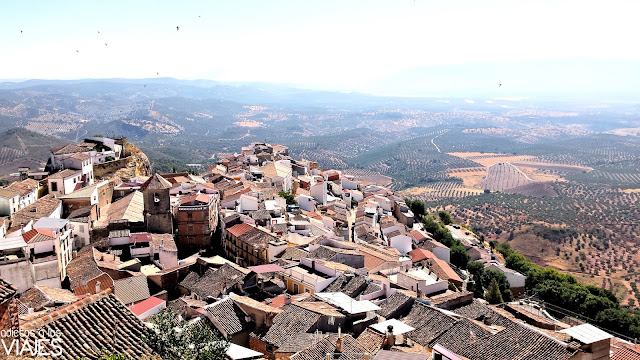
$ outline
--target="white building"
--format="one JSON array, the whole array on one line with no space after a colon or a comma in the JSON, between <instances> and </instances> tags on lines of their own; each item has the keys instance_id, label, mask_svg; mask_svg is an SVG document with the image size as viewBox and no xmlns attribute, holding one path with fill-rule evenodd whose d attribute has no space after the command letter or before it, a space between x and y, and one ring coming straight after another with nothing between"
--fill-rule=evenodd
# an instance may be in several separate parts
<instances>
[{"instance_id":1,"label":"white building","mask_svg":"<svg viewBox=\"0 0 640 360\"><path fill-rule=\"evenodd\" d=\"M66 267L72 258L73 246L73 241L72 230L67 220L63 219L47 218L41 218L33 225L33 229L24 233L22 236L30 248L30 257L32 265L32 271L35 284L53 287L60 288L62 280L66 277Z\"/></svg>"},{"instance_id":2,"label":"white building","mask_svg":"<svg viewBox=\"0 0 640 360\"><path fill-rule=\"evenodd\" d=\"M327 183L325 182L321 182L311 186L310 190L310 194L313 199L320 205L327 205L328 198L327 189Z\"/></svg>"},{"instance_id":3,"label":"white building","mask_svg":"<svg viewBox=\"0 0 640 360\"><path fill-rule=\"evenodd\" d=\"M394 236L389 239L389 245L397 250L402 254L408 254L412 249L412 242L413 244L412 238L406 235L402 234Z\"/></svg>"},{"instance_id":4,"label":"white building","mask_svg":"<svg viewBox=\"0 0 640 360\"><path fill-rule=\"evenodd\" d=\"M18 192L5 189L0 189L0 216L11 216L19 210L19 199L20 197Z\"/></svg>"},{"instance_id":5,"label":"white building","mask_svg":"<svg viewBox=\"0 0 640 360\"><path fill-rule=\"evenodd\" d=\"M0 239L0 277L9 282L16 287L18 293L22 293L33 287L33 280L31 264L29 260L29 248L19 231L11 234L7 237Z\"/></svg>"},{"instance_id":6,"label":"white building","mask_svg":"<svg viewBox=\"0 0 640 360\"><path fill-rule=\"evenodd\" d=\"M428 295L446 291L448 287L448 281L438 279L434 273L428 273L422 269L412 269L407 271L397 273L397 275L391 275L390 278L396 277L397 284L409 290L416 291L420 290L424 295Z\"/></svg>"},{"instance_id":7,"label":"white building","mask_svg":"<svg viewBox=\"0 0 640 360\"><path fill-rule=\"evenodd\" d=\"M83 183L82 178L82 171L78 170L65 169L51 175L47 178L48 184L49 193L57 197L63 195L69 194L75 190L81 188Z\"/></svg>"},{"instance_id":8,"label":"white building","mask_svg":"<svg viewBox=\"0 0 640 360\"><path fill-rule=\"evenodd\" d=\"M65 158L62 162L64 170L65 169L80 170L82 173L83 182L84 181L91 185L94 181L93 176L93 158L89 155L85 153L77 153Z\"/></svg>"},{"instance_id":9,"label":"white building","mask_svg":"<svg viewBox=\"0 0 640 360\"><path fill-rule=\"evenodd\" d=\"M492 262L485 265L485 270L495 270L504 273L510 285L510 288L515 289L520 289L520 288L524 289L525 286L526 276L514 270L505 267L494 262Z\"/></svg>"},{"instance_id":10,"label":"white building","mask_svg":"<svg viewBox=\"0 0 640 360\"><path fill-rule=\"evenodd\" d=\"M26 179L18 182L14 182L5 188L7 190L14 191L19 193L19 201L18 210L23 208L35 202L38 198L38 194L39 182L33 179Z\"/></svg>"}]
</instances>

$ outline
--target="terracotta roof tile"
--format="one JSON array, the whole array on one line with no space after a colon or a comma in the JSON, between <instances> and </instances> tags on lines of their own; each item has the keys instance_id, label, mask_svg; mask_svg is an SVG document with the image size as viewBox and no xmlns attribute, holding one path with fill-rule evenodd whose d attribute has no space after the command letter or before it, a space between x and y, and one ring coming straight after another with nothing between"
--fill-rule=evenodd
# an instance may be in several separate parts
<instances>
[{"instance_id":1,"label":"terracotta roof tile","mask_svg":"<svg viewBox=\"0 0 640 360\"><path fill-rule=\"evenodd\" d=\"M17 288L10 283L1 278L0 279L0 304L1 304L15 296L17 291Z\"/></svg>"},{"instance_id":2,"label":"terracotta roof tile","mask_svg":"<svg viewBox=\"0 0 640 360\"><path fill-rule=\"evenodd\" d=\"M222 328L226 336L234 335L250 328L251 323L246 320L247 315L231 298L227 298L203 307L218 323Z\"/></svg>"},{"instance_id":3,"label":"terracotta roof tile","mask_svg":"<svg viewBox=\"0 0 640 360\"><path fill-rule=\"evenodd\" d=\"M150 292L146 276L142 275L138 275L113 281L114 290L114 294L119 300L125 304L130 304L142 301L150 297Z\"/></svg>"},{"instance_id":4,"label":"terracotta roof tile","mask_svg":"<svg viewBox=\"0 0 640 360\"><path fill-rule=\"evenodd\" d=\"M317 313L298 306L289 306L282 312L274 317L273 324L264 335L259 339L266 343L277 347L281 347L289 342L298 334L313 331L321 316ZM257 337L254 333L252 336Z\"/></svg>"},{"instance_id":5,"label":"terracotta roof tile","mask_svg":"<svg viewBox=\"0 0 640 360\"><path fill-rule=\"evenodd\" d=\"M83 173L79 170L65 169L60 171L53 174L49 175L48 179L62 179L67 178L73 176L80 175Z\"/></svg>"},{"instance_id":6,"label":"terracotta roof tile","mask_svg":"<svg viewBox=\"0 0 640 360\"><path fill-rule=\"evenodd\" d=\"M112 295L107 292L88 297L48 315L22 325L21 328L25 330L42 330L59 332L61 340L59 344L62 349L62 355L58 358L74 360L80 358L98 359L103 349L112 353L125 353L134 358L153 355L152 349L147 346L142 339L145 331L145 326L138 320L136 316ZM28 332L23 332L22 340L33 344L37 339L38 331Z\"/></svg>"},{"instance_id":7,"label":"terracotta roof tile","mask_svg":"<svg viewBox=\"0 0 640 360\"><path fill-rule=\"evenodd\" d=\"M250 225L246 223L240 223L242 224L237 224L226 230L235 236L238 237L254 228Z\"/></svg>"},{"instance_id":8,"label":"terracotta roof tile","mask_svg":"<svg viewBox=\"0 0 640 360\"><path fill-rule=\"evenodd\" d=\"M416 299L400 291L396 291L379 305L381 309L377 311L377 314L387 319L396 318L406 311L408 312Z\"/></svg>"},{"instance_id":9,"label":"terracotta roof tile","mask_svg":"<svg viewBox=\"0 0 640 360\"><path fill-rule=\"evenodd\" d=\"M306 349L295 354L290 357L291 360L316 360L326 358L326 354L329 353L334 354L332 359L359 360L366 359L366 350L361 346L359 342L350 335L346 334L338 338L337 334L331 334L320 341L312 345ZM338 341L342 342L342 351L337 351L337 343Z\"/></svg>"},{"instance_id":10,"label":"terracotta roof tile","mask_svg":"<svg viewBox=\"0 0 640 360\"><path fill-rule=\"evenodd\" d=\"M640 360L640 352L637 352L629 348L623 346L621 347L617 347L619 348L613 350L613 353L611 357L611 360Z\"/></svg>"},{"instance_id":11,"label":"terracotta roof tile","mask_svg":"<svg viewBox=\"0 0 640 360\"><path fill-rule=\"evenodd\" d=\"M18 182L14 182L6 187L5 189L18 192L20 196L24 196L34 191L38 188L38 181L31 179L27 179Z\"/></svg>"}]
</instances>

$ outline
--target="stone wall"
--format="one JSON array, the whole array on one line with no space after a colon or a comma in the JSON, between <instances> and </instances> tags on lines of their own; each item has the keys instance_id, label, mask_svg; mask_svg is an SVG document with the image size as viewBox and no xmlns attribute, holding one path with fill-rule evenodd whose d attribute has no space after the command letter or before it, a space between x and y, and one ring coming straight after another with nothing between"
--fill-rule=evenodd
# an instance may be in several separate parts
<instances>
[{"instance_id":1,"label":"stone wall","mask_svg":"<svg viewBox=\"0 0 640 360\"><path fill-rule=\"evenodd\" d=\"M93 164L94 178L108 178L107 174L113 174L118 170L126 167L129 161L129 157L125 157L120 159L107 162L100 164Z\"/></svg>"}]
</instances>

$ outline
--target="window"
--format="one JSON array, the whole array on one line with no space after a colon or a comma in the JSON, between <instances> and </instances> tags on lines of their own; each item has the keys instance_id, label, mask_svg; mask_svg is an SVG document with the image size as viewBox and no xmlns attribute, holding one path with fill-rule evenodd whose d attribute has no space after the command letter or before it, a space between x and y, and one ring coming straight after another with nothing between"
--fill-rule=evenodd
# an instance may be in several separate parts
<instances>
[{"instance_id":1,"label":"window","mask_svg":"<svg viewBox=\"0 0 640 360\"><path fill-rule=\"evenodd\" d=\"M443 355L438 353L434 353L434 360L443 360Z\"/></svg>"},{"instance_id":2,"label":"window","mask_svg":"<svg viewBox=\"0 0 640 360\"><path fill-rule=\"evenodd\" d=\"M193 213L189 212L187 213L187 217L189 220L193 219Z\"/></svg>"},{"instance_id":3,"label":"window","mask_svg":"<svg viewBox=\"0 0 640 360\"><path fill-rule=\"evenodd\" d=\"M51 190L54 192L58 191L57 184L58 186L57 182L51 182Z\"/></svg>"},{"instance_id":4,"label":"window","mask_svg":"<svg viewBox=\"0 0 640 360\"><path fill-rule=\"evenodd\" d=\"M293 290L294 290L293 292L297 294L298 292L299 294L299 288L298 284L293 284Z\"/></svg>"}]
</instances>

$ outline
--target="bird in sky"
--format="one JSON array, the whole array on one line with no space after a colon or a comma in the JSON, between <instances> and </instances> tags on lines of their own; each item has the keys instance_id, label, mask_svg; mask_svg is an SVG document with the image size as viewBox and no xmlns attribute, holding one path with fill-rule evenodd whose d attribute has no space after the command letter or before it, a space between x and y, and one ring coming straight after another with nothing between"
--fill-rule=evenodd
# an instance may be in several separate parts
<instances>
[{"instance_id":1,"label":"bird in sky","mask_svg":"<svg viewBox=\"0 0 640 360\"><path fill-rule=\"evenodd\" d=\"M157 72L157 75L159 75L159 72Z\"/></svg>"},{"instance_id":2,"label":"bird in sky","mask_svg":"<svg viewBox=\"0 0 640 360\"><path fill-rule=\"evenodd\" d=\"M97 31L98 34L100 34L100 31Z\"/></svg>"},{"instance_id":3,"label":"bird in sky","mask_svg":"<svg viewBox=\"0 0 640 360\"><path fill-rule=\"evenodd\" d=\"M176 26L176 30L179 31L179 26Z\"/></svg>"},{"instance_id":4,"label":"bird in sky","mask_svg":"<svg viewBox=\"0 0 640 360\"><path fill-rule=\"evenodd\" d=\"M76 50L77 53L79 53L79 50Z\"/></svg>"},{"instance_id":5,"label":"bird in sky","mask_svg":"<svg viewBox=\"0 0 640 360\"><path fill-rule=\"evenodd\" d=\"M105 45L106 46L108 46L106 42Z\"/></svg>"},{"instance_id":6,"label":"bird in sky","mask_svg":"<svg viewBox=\"0 0 640 360\"><path fill-rule=\"evenodd\" d=\"M146 88L147 86L145 83L144 87Z\"/></svg>"},{"instance_id":7,"label":"bird in sky","mask_svg":"<svg viewBox=\"0 0 640 360\"><path fill-rule=\"evenodd\" d=\"M499 85L500 88L502 84L501 83L497 85Z\"/></svg>"},{"instance_id":8,"label":"bird in sky","mask_svg":"<svg viewBox=\"0 0 640 360\"><path fill-rule=\"evenodd\" d=\"M23 34L23 30L19 31L22 33L20 34Z\"/></svg>"}]
</instances>

